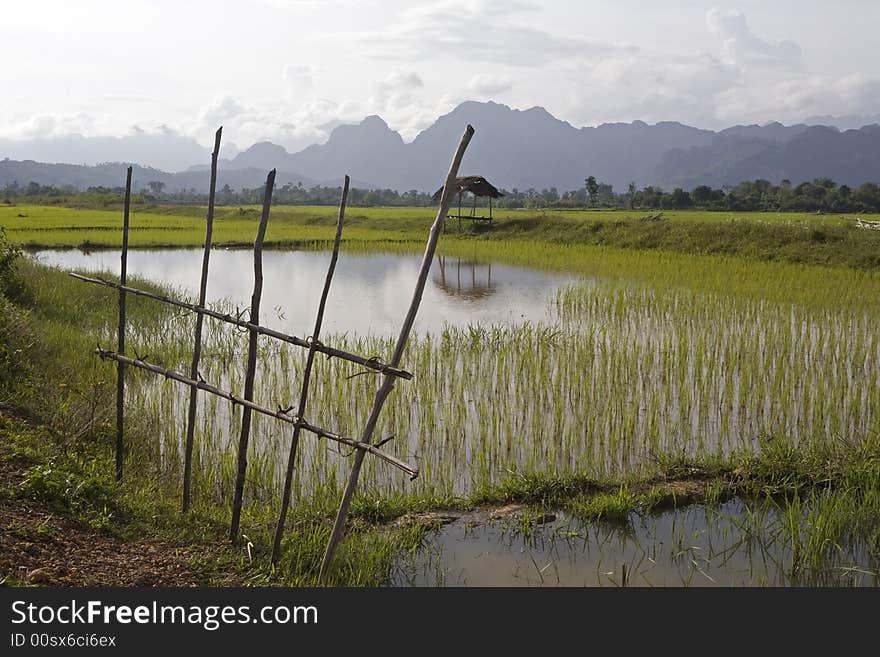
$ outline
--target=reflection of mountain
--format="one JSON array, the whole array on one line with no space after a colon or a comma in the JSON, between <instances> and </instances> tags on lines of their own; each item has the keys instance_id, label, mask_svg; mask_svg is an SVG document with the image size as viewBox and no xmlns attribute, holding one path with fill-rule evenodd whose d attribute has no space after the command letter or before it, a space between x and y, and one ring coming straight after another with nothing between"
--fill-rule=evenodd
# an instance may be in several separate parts
<instances>
[{"instance_id":1,"label":"reflection of mountain","mask_svg":"<svg viewBox=\"0 0 880 657\"><path fill-rule=\"evenodd\" d=\"M439 255L437 257L438 266L434 271L432 278L433 283L441 290L450 296L467 301L473 301L483 299L492 295L497 291L492 279L492 264L480 264L470 261L464 261L459 258L454 259Z\"/></svg>"}]
</instances>

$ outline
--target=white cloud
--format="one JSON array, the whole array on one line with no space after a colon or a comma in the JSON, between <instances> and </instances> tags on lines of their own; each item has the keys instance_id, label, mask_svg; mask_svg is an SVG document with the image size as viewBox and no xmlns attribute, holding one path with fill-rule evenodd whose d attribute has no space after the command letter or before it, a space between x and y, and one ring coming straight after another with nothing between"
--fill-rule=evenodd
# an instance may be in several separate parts
<instances>
[{"instance_id":1,"label":"white cloud","mask_svg":"<svg viewBox=\"0 0 880 657\"><path fill-rule=\"evenodd\" d=\"M511 79L507 76L501 75L493 75L482 73L473 76L468 83L468 89L478 96L485 97L494 97L510 90L513 86Z\"/></svg>"},{"instance_id":2,"label":"white cloud","mask_svg":"<svg viewBox=\"0 0 880 657\"><path fill-rule=\"evenodd\" d=\"M246 112L246 108L233 98L229 96L225 96L202 109L199 116L199 126L213 131L219 126L229 122Z\"/></svg>"},{"instance_id":3,"label":"white cloud","mask_svg":"<svg viewBox=\"0 0 880 657\"><path fill-rule=\"evenodd\" d=\"M778 43L771 43L753 34L748 26L745 15L739 10L722 11L718 9L710 9L706 16L707 24L711 33L721 41L721 57L726 63L752 70L759 69L781 69L798 71L803 68L800 46L791 41L782 41Z\"/></svg>"},{"instance_id":4,"label":"white cloud","mask_svg":"<svg viewBox=\"0 0 880 657\"><path fill-rule=\"evenodd\" d=\"M552 64L563 58L600 58L618 53L636 51L635 47L555 34L538 28L528 17L539 10L537 6L518 2L505 2L448 0L417 7L404 12L399 21L390 23L382 32L349 35L359 49L376 58L403 61L438 59L464 61L469 69L456 65L456 76L467 78L478 72L481 63L505 64L510 66L537 67Z\"/></svg>"},{"instance_id":5,"label":"white cloud","mask_svg":"<svg viewBox=\"0 0 880 657\"><path fill-rule=\"evenodd\" d=\"M0 135L16 139L44 139L75 134L88 135L93 132L94 122L93 118L84 112L72 113L41 113L24 120L8 124L0 129Z\"/></svg>"},{"instance_id":6,"label":"white cloud","mask_svg":"<svg viewBox=\"0 0 880 657\"><path fill-rule=\"evenodd\" d=\"M310 97L314 94L316 86L314 76L314 71L311 66L305 65L288 65L284 67L284 77L290 97L293 99L301 99L305 97Z\"/></svg>"}]
</instances>

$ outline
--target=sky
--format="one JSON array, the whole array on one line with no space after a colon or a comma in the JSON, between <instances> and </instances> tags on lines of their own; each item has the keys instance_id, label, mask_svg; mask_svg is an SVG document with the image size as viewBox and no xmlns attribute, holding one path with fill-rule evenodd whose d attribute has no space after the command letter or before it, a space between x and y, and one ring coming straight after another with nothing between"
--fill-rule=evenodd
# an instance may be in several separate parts
<instances>
[{"instance_id":1,"label":"sky","mask_svg":"<svg viewBox=\"0 0 880 657\"><path fill-rule=\"evenodd\" d=\"M267 138L293 152L325 140L333 127L378 113L408 141L463 100L493 100L521 110L537 105L578 127L606 122L674 120L711 129L777 120L790 125L812 116L877 114L880 109L880 58L875 53L880 4L877 0L672 1L649 3L632 0L558 0L551 2L468 0L409 2L394 0L124 0L3 0L0 24L0 61L4 62L0 98L0 138L31 139L76 134L96 136L168 131L195 138L207 147L217 126L224 125L224 138L243 148Z\"/></svg>"}]
</instances>

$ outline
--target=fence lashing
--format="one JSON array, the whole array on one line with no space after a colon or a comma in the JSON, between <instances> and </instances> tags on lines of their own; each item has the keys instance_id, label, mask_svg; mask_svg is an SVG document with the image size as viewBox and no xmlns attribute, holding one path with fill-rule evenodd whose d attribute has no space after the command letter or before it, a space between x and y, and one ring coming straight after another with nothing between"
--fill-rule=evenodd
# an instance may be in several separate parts
<instances>
[{"instance_id":1,"label":"fence lashing","mask_svg":"<svg viewBox=\"0 0 880 657\"><path fill-rule=\"evenodd\" d=\"M302 348L315 350L331 358L336 358L357 364L379 373L409 380L414 377L411 372L383 363L378 357L367 358L323 344L319 341L312 341L287 334L264 326L256 325L226 313L222 313L196 304L189 303L129 286L123 286L116 282L69 272L70 276L84 282L123 290L128 293L155 300L182 308L194 313L203 314L223 322L295 345Z\"/></svg>"},{"instance_id":2,"label":"fence lashing","mask_svg":"<svg viewBox=\"0 0 880 657\"><path fill-rule=\"evenodd\" d=\"M317 426L300 417L290 415L291 408L274 410L245 399L202 380L194 380L181 373L138 359L126 356L98 347L93 352L104 360L112 360L157 374L163 377L215 395L236 404L249 408L253 411L301 428L311 433L357 450L362 450L372 454L415 479L419 473L418 467L409 464L379 449L378 446L368 445Z\"/></svg>"}]
</instances>

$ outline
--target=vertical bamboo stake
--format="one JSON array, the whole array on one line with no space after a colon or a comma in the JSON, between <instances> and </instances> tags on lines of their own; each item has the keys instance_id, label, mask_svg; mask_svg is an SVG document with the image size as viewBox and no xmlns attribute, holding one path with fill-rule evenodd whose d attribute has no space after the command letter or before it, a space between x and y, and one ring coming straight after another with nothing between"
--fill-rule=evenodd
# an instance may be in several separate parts
<instances>
[{"instance_id":1,"label":"vertical bamboo stake","mask_svg":"<svg viewBox=\"0 0 880 657\"><path fill-rule=\"evenodd\" d=\"M345 175L344 183L339 210L333 250L319 305L313 332L309 340L311 344L308 354L304 371L297 414L297 418L302 418L305 411L311 372L316 352L315 347L319 339L325 307L337 261L341 238L349 185L349 176ZM281 508L276 526L271 560L273 565L277 564L280 554L281 542L290 499L293 472L301 427L297 424L294 429L288 460Z\"/></svg>"},{"instance_id":2,"label":"vertical bamboo stake","mask_svg":"<svg viewBox=\"0 0 880 657\"><path fill-rule=\"evenodd\" d=\"M439 237L442 231L459 167L465 151L474 132L473 126L468 125L463 135L450 167L444 187L437 216L432 226L411 303L400 333L390 364L395 367L400 363L418 310ZM357 450L350 474L323 559L319 576L322 581L326 578L335 550L342 537L346 517L353 493L357 485L364 454L364 450ZM382 408L395 383L393 376L385 375L381 386L376 393L372 410L366 424L360 441L369 443Z\"/></svg>"},{"instance_id":3,"label":"vertical bamboo stake","mask_svg":"<svg viewBox=\"0 0 880 657\"><path fill-rule=\"evenodd\" d=\"M222 125L216 132L212 156L208 204L206 220L206 231L200 284L199 301L199 306L204 307L206 303L206 293L210 253L212 242L212 234L218 159L222 130ZM182 511L186 512L190 506L192 458L197 398L197 388L191 387L190 393L185 444L185 455L182 504ZM203 313L197 313L196 321L194 345L190 373L190 378L196 381L199 377L198 369L202 344L202 334L204 317Z\"/></svg>"},{"instance_id":4,"label":"vertical bamboo stake","mask_svg":"<svg viewBox=\"0 0 880 657\"><path fill-rule=\"evenodd\" d=\"M123 473L124 437L123 432L124 408L124 378L125 366L120 361L117 365L117 417L115 454L116 480L121 481ZM131 165L127 170L124 202L123 237L121 259L120 284L125 287L127 278L127 262L130 204L132 172ZM126 292L120 288L118 304L118 353L125 354Z\"/></svg>"},{"instance_id":5,"label":"vertical bamboo stake","mask_svg":"<svg viewBox=\"0 0 880 657\"><path fill-rule=\"evenodd\" d=\"M251 304L250 324L258 325L263 278L262 269L262 247L270 208L276 170L272 169L269 174L266 181L261 218L254 245L254 287ZM233 543L237 542L247 464L247 456L252 410L246 406L242 410L242 426L239 445L237 473L230 531L230 539ZM257 355L258 333L251 328L249 338L248 357L245 383L244 398L252 402Z\"/></svg>"}]
</instances>

